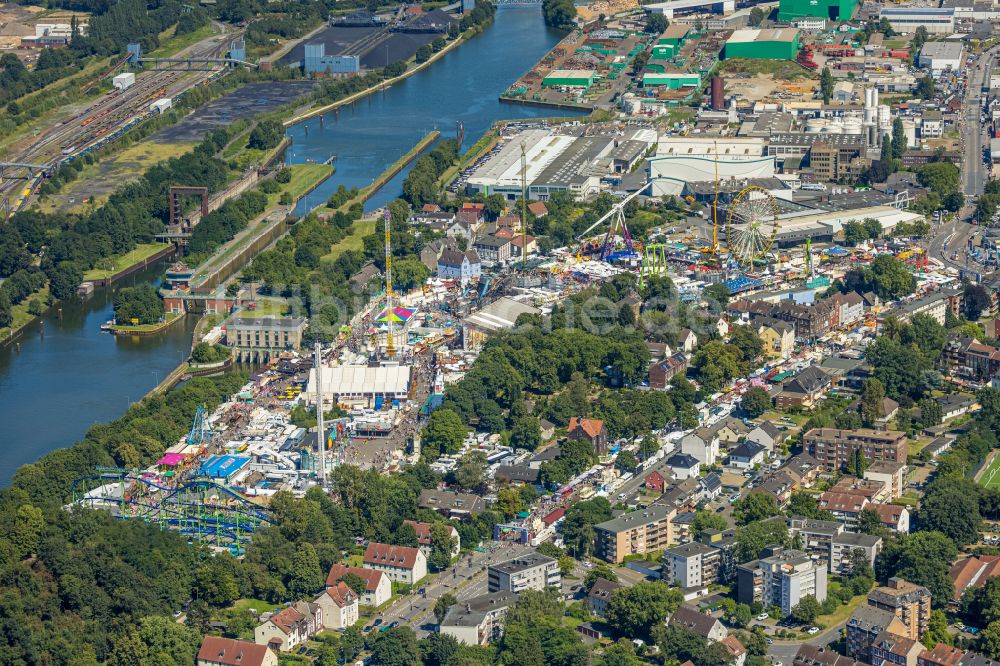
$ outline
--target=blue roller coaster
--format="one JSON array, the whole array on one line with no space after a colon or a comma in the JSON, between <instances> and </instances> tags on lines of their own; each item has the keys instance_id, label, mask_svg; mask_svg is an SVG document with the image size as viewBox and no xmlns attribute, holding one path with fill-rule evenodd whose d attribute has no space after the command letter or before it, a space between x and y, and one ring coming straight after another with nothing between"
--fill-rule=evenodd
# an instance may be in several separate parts
<instances>
[{"instance_id":1,"label":"blue roller coaster","mask_svg":"<svg viewBox=\"0 0 1000 666\"><path fill-rule=\"evenodd\" d=\"M191 542L229 551L236 555L242 554L254 533L262 526L274 523L270 512L264 507L253 502L231 488L203 478L168 478L142 471L100 467L95 474L77 479L72 486L73 506L109 510L115 518L122 520L139 520L181 533Z\"/></svg>"}]
</instances>

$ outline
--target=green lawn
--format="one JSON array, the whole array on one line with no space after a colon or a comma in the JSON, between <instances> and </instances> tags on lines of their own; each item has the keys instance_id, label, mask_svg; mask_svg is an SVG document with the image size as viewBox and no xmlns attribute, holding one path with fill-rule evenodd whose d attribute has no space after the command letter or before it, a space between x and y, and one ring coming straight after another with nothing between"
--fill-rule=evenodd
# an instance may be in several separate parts
<instances>
[{"instance_id":1,"label":"green lawn","mask_svg":"<svg viewBox=\"0 0 1000 666\"><path fill-rule=\"evenodd\" d=\"M286 307L286 303L283 299L271 298L261 298L256 301L256 306L254 310L244 309L240 311L240 316L246 318L261 318L269 316L278 317L282 316Z\"/></svg>"},{"instance_id":2,"label":"green lawn","mask_svg":"<svg viewBox=\"0 0 1000 666\"><path fill-rule=\"evenodd\" d=\"M233 608L239 610L246 610L251 609L257 611L259 614L270 611L278 605L265 600L250 598L248 599L242 599L238 600L233 603Z\"/></svg>"},{"instance_id":3,"label":"green lawn","mask_svg":"<svg viewBox=\"0 0 1000 666\"><path fill-rule=\"evenodd\" d=\"M282 191L289 193L294 200L299 199L319 183L334 173L334 166L323 164L296 164L288 167L292 172L292 178L290 182L282 185Z\"/></svg>"},{"instance_id":4,"label":"green lawn","mask_svg":"<svg viewBox=\"0 0 1000 666\"><path fill-rule=\"evenodd\" d=\"M822 615L818 617L814 623L815 625L829 628L846 621L853 613L866 599L868 595L859 595L854 597L846 604L840 605L834 613L827 615Z\"/></svg>"},{"instance_id":5,"label":"green lawn","mask_svg":"<svg viewBox=\"0 0 1000 666\"><path fill-rule=\"evenodd\" d=\"M167 315L164 321L152 324L124 325L115 325L113 330L123 333L138 333L159 331L177 319L183 316L181 313L173 313Z\"/></svg>"},{"instance_id":6,"label":"green lawn","mask_svg":"<svg viewBox=\"0 0 1000 666\"><path fill-rule=\"evenodd\" d=\"M140 244L133 250L127 253L107 258L107 263L85 272L84 281L106 278L134 264L149 258L158 252L168 247L169 243L152 243L150 244Z\"/></svg>"},{"instance_id":7,"label":"green lawn","mask_svg":"<svg viewBox=\"0 0 1000 666\"><path fill-rule=\"evenodd\" d=\"M360 251L363 247L363 239L374 232L375 228L375 220L358 220L353 223L349 235L333 246L330 252L322 258L322 260L334 261L342 254L349 250L355 250Z\"/></svg>"}]
</instances>

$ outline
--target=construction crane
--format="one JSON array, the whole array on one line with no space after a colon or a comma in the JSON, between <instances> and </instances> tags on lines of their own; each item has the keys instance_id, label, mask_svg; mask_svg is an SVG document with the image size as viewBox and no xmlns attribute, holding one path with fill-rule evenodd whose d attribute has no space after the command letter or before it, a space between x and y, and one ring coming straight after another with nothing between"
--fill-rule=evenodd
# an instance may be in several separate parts
<instances>
[{"instance_id":1,"label":"construction crane","mask_svg":"<svg viewBox=\"0 0 1000 666\"><path fill-rule=\"evenodd\" d=\"M396 352L393 337L392 325L393 323L393 292L391 272L392 251L391 250L391 212L387 205L383 213L384 222L385 246L385 280L386 302L386 357L390 358L394 357Z\"/></svg>"},{"instance_id":2,"label":"construction crane","mask_svg":"<svg viewBox=\"0 0 1000 666\"><path fill-rule=\"evenodd\" d=\"M522 261L522 270L526 270L527 244L527 238L526 225L527 221L526 210L527 189L526 182L526 154L524 142L522 142L520 147L521 153L521 215L522 245L521 251Z\"/></svg>"},{"instance_id":3,"label":"construction crane","mask_svg":"<svg viewBox=\"0 0 1000 666\"><path fill-rule=\"evenodd\" d=\"M326 487L325 452L325 434L323 404L323 394L321 386L321 376L322 364L321 343L316 340L315 347L314 368L316 375L316 407L317 429L317 445L318 469L321 487Z\"/></svg>"}]
</instances>

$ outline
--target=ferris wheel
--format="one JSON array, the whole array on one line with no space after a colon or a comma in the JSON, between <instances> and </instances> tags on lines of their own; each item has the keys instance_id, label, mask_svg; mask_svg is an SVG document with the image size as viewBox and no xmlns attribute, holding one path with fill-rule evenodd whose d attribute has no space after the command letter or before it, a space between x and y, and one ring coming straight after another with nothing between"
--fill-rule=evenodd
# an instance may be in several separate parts
<instances>
[{"instance_id":1,"label":"ferris wheel","mask_svg":"<svg viewBox=\"0 0 1000 666\"><path fill-rule=\"evenodd\" d=\"M778 208L776 200L768 191L756 186L751 186L742 190L733 200L730 205L726 222L726 236L730 257L738 263L749 266L766 255L774 243L779 229Z\"/></svg>"}]
</instances>

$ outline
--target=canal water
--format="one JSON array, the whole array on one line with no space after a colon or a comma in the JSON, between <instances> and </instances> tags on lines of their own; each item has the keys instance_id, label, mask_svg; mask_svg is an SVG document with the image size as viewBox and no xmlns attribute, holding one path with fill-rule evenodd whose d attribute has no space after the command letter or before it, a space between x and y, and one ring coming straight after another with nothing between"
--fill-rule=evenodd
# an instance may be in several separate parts
<instances>
[{"instance_id":1,"label":"canal water","mask_svg":"<svg viewBox=\"0 0 1000 666\"><path fill-rule=\"evenodd\" d=\"M288 130L294 142L288 153L289 162L323 161L336 154L337 173L301 203L313 207L325 201L339 185L364 187L431 130L438 129L444 137L454 137L456 121L464 122L466 146L473 144L497 119L563 115L567 113L497 102L497 97L560 39L560 34L544 27L539 5L499 7L494 25L417 74L384 91L325 115L322 126L318 117ZM112 290L99 289L88 300L62 303L62 317L54 310L27 328L20 338L20 350L14 344L0 349L0 423L4 423L4 435L0 441L0 486L6 485L17 468L55 449L79 441L91 425L115 419L159 382L189 351L193 318L151 338L119 338L100 331L100 324L112 317ZM369 208L382 205L399 195L405 169L368 202ZM166 266L162 265L131 276L116 288L145 281L155 283Z\"/></svg>"},{"instance_id":2,"label":"canal water","mask_svg":"<svg viewBox=\"0 0 1000 666\"><path fill-rule=\"evenodd\" d=\"M15 343L0 348L0 420L4 431L0 443L0 486L6 485L18 467L35 460L48 452L77 442L91 425L110 421L120 417L131 403L141 398L184 359L189 351L195 318L189 317L155 337L117 337L100 330L101 324L111 318L114 290L144 282L156 284L167 264L162 263L145 271L135 273L111 288L98 288L90 298L65 301L28 326Z\"/></svg>"},{"instance_id":3,"label":"canal water","mask_svg":"<svg viewBox=\"0 0 1000 666\"><path fill-rule=\"evenodd\" d=\"M321 204L340 186L363 188L432 130L439 130L443 138L456 138L457 122L464 125L464 149L476 142L495 120L570 115L575 113L499 102L498 98L516 79L530 70L540 58L560 40L564 34L544 27L540 5L526 6L500 6L492 26L416 74L389 88L331 112L291 127L287 134L293 141L285 157L289 163L322 162L335 155L336 173L300 202L297 215ZM399 196L408 169L404 169L366 203L366 211L381 206Z\"/></svg>"}]
</instances>

